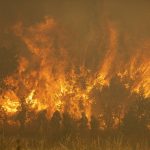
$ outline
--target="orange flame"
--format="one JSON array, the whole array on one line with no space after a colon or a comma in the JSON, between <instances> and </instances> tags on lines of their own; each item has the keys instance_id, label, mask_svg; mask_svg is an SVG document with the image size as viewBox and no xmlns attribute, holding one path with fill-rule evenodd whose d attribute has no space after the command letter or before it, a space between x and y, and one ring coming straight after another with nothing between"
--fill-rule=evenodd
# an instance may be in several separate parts
<instances>
[{"instance_id":1,"label":"orange flame","mask_svg":"<svg viewBox=\"0 0 150 150\"><path fill-rule=\"evenodd\" d=\"M113 75L111 70L117 55L118 39L118 32L115 26L109 23L108 28L109 41L106 54L102 64L97 72L93 73L84 67L80 67L78 73L77 72L74 66L70 65L71 59L68 55L64 42L64 37L62 33L60 28L54 20L47 17L44 22L35 25L28 28L24 27L20 22L14 29L16 34L22 41L25 45L28 50L27 56L20 57L17 71L12 75L8 77L4 80L5 84L9 87L9 90L3 92L0 98L3 106L7 112L16 113L21 101L19 100L24 99L27 104L35 111L40 111L46 109L48 110L48 115L51 116L54 111L58 110L62 112L67 111L73 116L77 118L81 116L84 111L89 118L91 115L91 109L93 100L90 95L90 93L96 84L100 82L101 86L109 84L109 81ZM139 92L140 87L143 87L146 98L150 96L150 61L143 56L145 58L142 62L138 64L139 55L132 57L130 62L122 67L115 72L117 74L122 78L128 77L128 79L134 79L133 83L134 84L130 85L133 91ZM66 69L70 67L72 69Z\"/></svg>"}]
</instances>

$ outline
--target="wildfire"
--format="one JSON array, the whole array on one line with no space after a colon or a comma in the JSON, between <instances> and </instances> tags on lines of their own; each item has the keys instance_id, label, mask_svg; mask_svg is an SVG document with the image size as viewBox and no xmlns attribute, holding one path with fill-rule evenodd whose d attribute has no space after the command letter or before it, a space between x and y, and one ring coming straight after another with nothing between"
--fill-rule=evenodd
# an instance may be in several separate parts
<instances>
[{"instance_id":1,"label":"wildfire","mask_svg":"<svg viewBox=\"0 0 150 150\"><path fill-rule=\"evenodd\" d=\"M84 111L89 118L91 115L91 109L93 101L94 101L90 95L91 91L96 86L97 82L101 87L105 85L109 85L109 82L113 75L112 70L117 53L118 42L118 38L119 34L114 25L109 24L108 29L109 40L107 50L102 64L99 68L94 74L91 70L90 72L85 66L78 68L78 72L74 65L70 64L71 60L67 51L64 44L64 37L61 30L57 24L53 19L46 18L44 22L35 25L30 27L24 27L20 22L14 29L16 34L26 46L28 50L30 56L21 56L19 60L19 64L16 73L13 74L5 79L5 84L9 87L9 91L5 91L2 93L1 100L3 108L9 113L13 113L17 112L21 99L24 99L27 105L35 111L39 111L47 109L48 115L51 116L54 111L58 110L62 112L67 111L73 116L77 118L81 116ZM140 92L138 91L142 86L146 97L150 97L150 61L147 59L143 60L142 63L138 64L139 57L137 56L133 58L132 57L130 62L125 64L120 69L116 69L115 73L123 79L125 78L132 79L133 84L129 85L128 81L126 84L131 87L132 91ZM72 68L68 70L67 68Z\"/></svg>"},{"instance_id":2,"label":"wildfire","mask_svg":"<svg viewBox=\"0 0 150 150\"><path fill-rule=\"evenodd\" d=\"M8 92L4 93L4 97L3 95L0 99L3 103L2 102L2 107L9 113L16 113L18 108L20 105L17 97L15 96L17 95L13 95L15 94L11 91L6 91Z\"/></svg>"}]
</instances>

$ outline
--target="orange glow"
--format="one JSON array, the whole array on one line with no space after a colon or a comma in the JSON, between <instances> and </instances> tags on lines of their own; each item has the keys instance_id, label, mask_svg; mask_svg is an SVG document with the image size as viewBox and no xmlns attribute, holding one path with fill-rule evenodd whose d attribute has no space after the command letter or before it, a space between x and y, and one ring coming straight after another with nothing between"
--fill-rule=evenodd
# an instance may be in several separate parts
<instances>
[{"instance_id":1,"label":"orange glow","mask_svg":"<svg viewBox=\"0 0 150 150\"><path fill-rule=\"evenodd\" d=\"M61 112L68 111L74 118L79 118L84 111L89 118L91 115L91 109L93 100L90 96L90 94L95 85L100 82L100 86L109 85L109 82L113 75L111 70L117 54L118 38L118 32L115 26L109 23L107 31L109 40L108 45L107 51L101 66L100 65L99 69L94 75L88 70L84 67L79 67L79 73L76 73L75 67L71 65L71 68L68 72L66 68L70 65L69 62L71 62L64 45L64 38L56 22L52 19L46 17L45 21L36 25L26 28L20 23L14 28L16 34L22 41L25 45L29 51L31 57L20 57L18 67L16 72L10 76L5 79L5 84L11 89L3 92L1 98L2 104L5 109L8 113L10 112L15 113L20 104L18 103L23 98L29 107L38 112L39 111L47 109L47 112L50 117L57 109ZM143 59L142 63L138 64L139 55L134 56L128 64L124 64L120 70L118 68L115 73L122 78L128 77L128 79L133 79L133 84L131 85L132 91L139 92L140 87L143 87L145 96L148 97L150 96L150 62L147 58ZM58 41L56 43L55 38L57 37Z\"/></svg>"}]
</instances>

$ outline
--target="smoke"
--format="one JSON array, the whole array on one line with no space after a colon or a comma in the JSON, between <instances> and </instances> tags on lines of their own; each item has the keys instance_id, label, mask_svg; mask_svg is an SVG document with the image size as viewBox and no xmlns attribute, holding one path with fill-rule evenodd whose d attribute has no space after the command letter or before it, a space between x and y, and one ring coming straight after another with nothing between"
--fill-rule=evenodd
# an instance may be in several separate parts
<instances>
[{"instance_id":1,"label":"smoke","mask_svg":"<svg viewBox=\"0 0 150 150\"><path fill-rule=\"evenodd\" d=\"M67 0L61 1L55 0L38 1L32 0L29 2L25 1L21 1L16 0L12 2L8 1L3 1L0 7L0 25L1 41L0 46L5 47L1 45L10 45L8 49L14 53L18 53L22 48L16 51L19 41L12 35L12 31L10 28L19 21L23 21L27 25L32 25L36 23L41 21L45 16L49 16L55 19L66 31L65 31L69 40L67 41L70 50L70 54L78 58L77 62L85 65L90 68L97 68L98 61L104 57L107 43L107 34L105 28L107 20L117 23L117 30L119 30L119 41L118 39L119 46L117 50L120 55L127 61L129 61L131 55L137 51L135 48L138 44L149 38L150 32L149 26L150 24L149 18L150 16L149 10L150 2L138 0L139 1L131 0L133 1L106 0L96 0L92 1L88 0L76 0L78 1L71 0ZM144 53L148 53L149 57L149 53L144 50ZM3 55L0 59L4 59ZM101 44L103 39L103 45Z\"/></svg>"},{"instance_id":2,"label":"smoke","mask_svg":"<svg viewBox=\"0 0 150 150\"><path fill-rule=\"evenodd\" d=\"M0 34L0 58L1 80L14 90L5 92L4 91L2 99L11 104L12 98L17 100L25 96L27 103L33 102L32 106L34 109L41 110L48 107L50 116L56 110L64 111L68 110L70 114L75 114L78 118L84 111L89 117L91 114L91 106L92 100L90 96L91 91L100 83L100 90L102 86L108 85L112 78L117 75L123 80L127 78L126 85L130 86L133 91L138 93L141 87L144 88L144 93L147 97L150 95L149 90L150 60L149 62L150 54L150 38L149 19L150 15L148 7L150 3L146 1L132 1L106 0L108 1L96 0L92 1L88 0L79 0L75 1L71 0L57 1L37 1L33 0L29 2L16 0L12 2L5 1L0 9ZM132 79L132 85L129 83ZM16 111L16 106L13 110ZM12 109L8 108L9 112Z\"/></svg>"}]
</instances>

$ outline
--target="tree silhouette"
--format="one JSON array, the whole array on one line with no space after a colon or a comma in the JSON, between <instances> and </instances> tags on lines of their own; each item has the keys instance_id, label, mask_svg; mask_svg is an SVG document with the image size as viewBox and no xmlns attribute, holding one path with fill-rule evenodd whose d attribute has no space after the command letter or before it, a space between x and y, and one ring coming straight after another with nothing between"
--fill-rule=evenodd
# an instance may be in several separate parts
<instances>
[{"instance_id":1,"label":"tree silhouette","mask_svg":"<svg viewBox=\"0 0 150 150\"><path fill-rule=\"evenodd\" d=\"M100 93L99 100L99 109L103 115L103 120L104 118L105 124L107 129L112 129L120 124L122 119L123 113L124 113L127 106L127 103L129 94L129 90L125 88L124 84L122 84L120 78L117 76L115 76L115 77L111 79L110 84L108 86L104 86L101 91Z\"/></svg>"},{"instance_id":2,"label":"tree silhouette","mask_svg":"<svg viewBox=\"0 0 150 150\"><path fill-rule=\"evenodd\" d=\"M79 121L79 131L81 136L83 137L87 136L88 126L88 118L87 118L85 113L82 113L82 116L80 120Z\"/></svg>"},{"instance_id":3,"label":"tree silhouette","mask_svg":"<svg viewBox=\"0 0 150 150\"><path fill-rule=\"evenodd\" d=\"M27 111L27 107L26 103L24 99L21 99L20 102L20 107L18 107L18 112L16 118L17 121L19 121L20 129L19 128L20 131L19 132L21 136L24 132L25 128L25 124L27 117L26 119Z\"/></svg>"},{"instance_id":4,"label":"tree silhouette","mask_svg":"<svg viewBox=\"0 0 150 150\"><path fill-rule=\"evenodd\" d=\"M1 105L0 107L0 131L1 129L0 134L1 132L4 136L5 132L7 125L7 115L5 110Z\"/></svg>"},{"instance_id":5,"label":"tree silhouette","mask_svg":"<svg viewBox=\"0 0 150 150\"><path fill-rule=\"evenodd\" d=\"M40 135L41 136L45 136L44 133L46 134L47 132L47 123L48 123L46 115L47 111L48 110L43 110L39 112L38 115L37 122L38 120L38 127Z\"/></svg>"},{"instance_id":6,"label":"tree silhouette","mask_svg":"<svg viewBox=\"0 0 150 150\"><path fill-rule=\"evenodd\" d=\"M96 137L99 133L100 124L98 119L94 116L91 116L90 127L91 125L91 133L92 137Z\"/></svg>"},{"instance_id":7,"label":"tree silhouette","mask_svg":"<svg viewBox=\"0 0 150 150\"><path fill-rule=\"evenodd\" d=\"M72 136L76 134L77 132L77 122L68 114L70 113L64 112L63 115L62 125L63 129L63 135L66 136Z\"/></svg>"},{"instance_id":8,"label":"tree silhouette","mask_svg":"<svg viewBox=\"0 0 150 150\"><path fill-rule=\"evenodd\" d=\"M148 98L144 98L143 94L141 93L139 94L134 94L134 101L131 105L123 120L122 126L123 130L126 135L135 136L137 137L146 136L148 132L148 126L150 122L150 99Z\"/></svg>"},{"instance_id":9,"label":"tree silhouette","mask_svg":"<svg viewBox=\"0 0 150 150\"><path fill-rule=\"evenodd\" d=\"M59 111L55 111L50 121L50 130L51 136L53 140L58 140L60 136L61 130L61 122L62 120L61 115Z\"/></svg>"}]
</instances>

